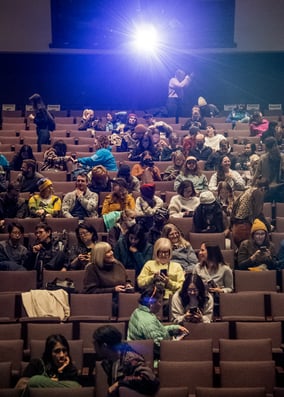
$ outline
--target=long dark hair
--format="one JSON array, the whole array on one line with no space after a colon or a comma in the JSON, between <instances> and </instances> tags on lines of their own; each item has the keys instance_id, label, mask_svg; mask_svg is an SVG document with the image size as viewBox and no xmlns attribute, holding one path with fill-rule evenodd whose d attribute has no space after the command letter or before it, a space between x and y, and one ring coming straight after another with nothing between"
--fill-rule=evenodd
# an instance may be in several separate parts
<instances>
[{"instance_id":1,"label":"long dark hair","mask_svg":"<svg viewBox=\"0 0 284 397\"><path fill-rule=\"evenodd\" d=\"M208 262L214 263L213 264L213 269L217 270L219 266L219 264L224 265L225 263L223 255L221 251L220 246L213 243L205 242L201 243L204 244L206 248L207 252L207 262L202 262L200 263L201 267L202 267L206 266Z\"/></svg>"},{"instance_id":2,"label":"long dark hair","mask_svg":"<svg viewBox=\"0 0 284 397\"><path fill-rule=\"evenodd\" d=\"M227 154L223 155L222 155L219 160L217 171L217 183L219 183L221 181L225 181L225 175L222 163L224 158L227 157L231 162L231 160Z\"/></svg>"},{"instance_id":3,"label":"long dark hair","mask_svg":"<svg viewBox=\"0 0 284 397\"><path fill-rule=\"evenodd\" d=\"M186 276L181 289L179 293L181 300L183 308L186 309L188 306L190 302L190 298L188 294L188 289L190 284L193 283L196 287L198 290L197 301L198 299L198 305L199 309L203 310L206 303L208 299L206 295L206 290L203 282L200 276L196 274L190 273L189 272Z\"/></svg>"},{"instance_id":4,"label":"long dark hair","mask_svg":"<svg viewBox=\"0 0 284 397\"><path fill-rule=\"evenodd\" d=\"M136 247L137 247L138 251L143 251L147 243L146 232L145 234L145 229L142 225L138 224L136 224L130 227L125 235L125 237L127 244L128 248L130 246L129 237L130 234L135 236L139 241Z\"/></svg>"},{"instance_id":5,"label":"long dark hair","mask_svg":"<svg viewBox=\"0 0 284 397\"><path fill-rule=\"evenodd\" d=\"M82 229L86 230L91 233L92 233L92 240L94 243L98 241L98 235L96 229L91 225L87 223L81 223L75 230L76 235L79 245L83 246L84 245L81 239L79 233L81 228Z\"/></svg>"},{"instance_id":6,"label":"long dark hair","mask_svg":"<svg viewBox=\"0 0 284 397\"><path fill-rule=\"evenodd\" d=\"M49 336L48 336L46 340L44 353L43 354L42 359L45 365L46 370L48 374L54 374L54 373L57 369L54 365L52 356L52 352L56 344L59 343L66 348L67 355L68 355L70 359L70 364L72 361L70 355L70 349L69 344L67 340L63 335L59 334L53 334Z\"/></svg>"}]
</instances>

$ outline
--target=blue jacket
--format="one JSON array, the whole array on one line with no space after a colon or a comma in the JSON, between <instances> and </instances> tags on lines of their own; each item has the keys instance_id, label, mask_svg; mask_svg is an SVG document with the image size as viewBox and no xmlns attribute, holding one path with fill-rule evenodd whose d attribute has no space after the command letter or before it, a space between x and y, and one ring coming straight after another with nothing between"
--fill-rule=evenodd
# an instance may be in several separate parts
<instances>
[{"instance_id":1,"label":"blue jacket","mask_svg":"<svg viewBox=\"0 0 284 397\"><path fill-rule=\"evenodd\" d=\"M117 166L116 161L113 155L110 151L110 150L103 148L102 148L98 150L90 157L84 157L78 158L78 163L88 166L93 167L98 165L102 165L103 166L109 171L117 171Z\"/></svg>"}]
</instances>

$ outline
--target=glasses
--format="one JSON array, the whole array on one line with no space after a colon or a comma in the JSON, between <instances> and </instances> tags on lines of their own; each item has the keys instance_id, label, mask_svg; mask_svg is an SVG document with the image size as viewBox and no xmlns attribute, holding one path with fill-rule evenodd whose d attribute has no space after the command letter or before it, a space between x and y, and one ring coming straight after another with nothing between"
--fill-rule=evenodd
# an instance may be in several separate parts
<instances>
[{"instance_id":1,"label":"glasses","mask_svg":"<svg viewBox=\"0 0 284 397\"><path fill-rule=\"evenodd\" d=\"M19 231L12 231L11 234L16 235L20 235L23 234Z\"/></svg>"},{"instance_id":2,"label":"glasses","mask_svg":"<svg viewBox=\"0 0 284 397\"><path fill-rule=\"evenodd\" d=\"M168 236L171 237L179 236L181 234L178 232L171 232L171 234L170 232Z\"/></svg>"},{"instance_id":3,"label":"glasses","mask_svg":"<svg viewBox=\"0 0 284 397\"><path fill-rule=\"evenodd\" d=\"M56 348L58 349L54 349L53 352L53 353L58 354L60 354L62 352L63 353L67 353L67 349L65 348Z\"/></svg>"},{"instance_id":4,"label":"glasses","mask_svg":"<svg viewBox=\"0 0 284 397\"><path fill-rule=\"evenodd\" d=\"M198 291L198 289L196 288L190 288L186 291L189 293L197 293Z\"/></svg>"},{"instance_id":5,"label":"glasses","mask_svg":"<svg viewBox=\"0 0 284 397\"><path fill-rule=\"evenodd\" d=\"M261 237L266 235L266 233L264 232L255 232L255 234L253 235Z\"/></svg>"},{"instance_id":6,"label":"glasses","mask_svg":"<svg viewBox=\"0 0 284 397\"><path fill-rule=\"evenodd\" d=\"M169 256L170 255L170 251L166 250L168 251L163 251L159 250L158 252L158 256Z\"/></svg>"}]
</instances>

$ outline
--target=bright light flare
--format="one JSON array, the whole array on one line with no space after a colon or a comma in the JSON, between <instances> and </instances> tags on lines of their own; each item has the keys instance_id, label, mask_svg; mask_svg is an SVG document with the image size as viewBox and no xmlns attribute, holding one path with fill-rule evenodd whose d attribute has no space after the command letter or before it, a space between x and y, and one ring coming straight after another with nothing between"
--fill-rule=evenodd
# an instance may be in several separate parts
<instances>
[{"instance_id":1,"label":"bright light flare","mask_svg":"<svg viewBox=\"0 0 284 397\"><path fill-rule=\"evenodd\" d=\"M138 52L144 52L153 53L159 46L158 34L156 29L151 25L145 25L143 26L138 27L140 28L136 28L136 32L134 34L133 44L133 48Z\"/></svg>"}]
</instances>

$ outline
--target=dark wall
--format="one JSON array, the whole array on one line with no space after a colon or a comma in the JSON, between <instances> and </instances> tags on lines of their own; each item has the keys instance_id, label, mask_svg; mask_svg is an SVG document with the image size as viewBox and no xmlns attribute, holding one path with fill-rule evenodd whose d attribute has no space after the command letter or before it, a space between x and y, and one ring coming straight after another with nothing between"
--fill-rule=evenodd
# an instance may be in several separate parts
<instances>
[{"instance_id":1,"label":"dark wall","mask_svg":"<svg viewBox=\"0 0 284 397\"><path fill-rule=\"evenodd\" d=\"M284 82L282 78L282 73L284 66L284 53L264 53L204 54L200 55L176 57L170 66L134 60L128 56L120 55L35 54L2 54L0 56L1 73L0 78L0 103L15 103L19 106L26 104L29 96L35 92L39 92L43 97L46 103L59 103L64 108L82 108L86 106L92 106L97 109L145 109L163 106L166 100L168 79L178 66L182 67L188 72L194 72L194 79L187 93L186 100L189 106L194 103L199 95L205 96L208 100L222 107L225 103L260 103L262 107L266 107L268 103L283 103Z\"/></svg>"}]
</instances>

